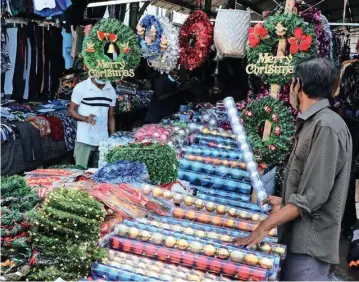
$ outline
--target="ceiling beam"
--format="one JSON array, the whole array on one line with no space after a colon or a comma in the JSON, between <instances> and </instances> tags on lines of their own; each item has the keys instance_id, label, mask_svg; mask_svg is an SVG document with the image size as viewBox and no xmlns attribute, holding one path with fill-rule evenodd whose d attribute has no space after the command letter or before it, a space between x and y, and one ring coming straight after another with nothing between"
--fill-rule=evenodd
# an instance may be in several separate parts
<instances>
[{"instance_id":1,"label":"ceiling beam","mask_svg":"<svg viewBox=\"0 0 359 282\"><path fill-rule=\"evenodd\" d=\"M249 0L238 0L237 3L238 4L239 4L245 8L249 8L250 9L256 13L260 15L262 15L263 10L262 12L258 7L259 6L253 5L251 4Z\"/></svg>"}]
</instances>

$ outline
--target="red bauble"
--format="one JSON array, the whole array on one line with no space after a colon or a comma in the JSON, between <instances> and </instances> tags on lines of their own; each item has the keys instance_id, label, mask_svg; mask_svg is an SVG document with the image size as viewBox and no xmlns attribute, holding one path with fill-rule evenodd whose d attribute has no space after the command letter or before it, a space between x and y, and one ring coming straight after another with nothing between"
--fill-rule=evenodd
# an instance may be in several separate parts
<instances>
[{"instance_id":1,"label":"red bauble","mask_svg":"<svg viewBox=\"0 0 359 282\"><path fill-rule=\"evenodd\" d=\"M195 256L189 253L184 253L183 260L183 264L190 267L194 264L195 260Z\"/></svg>"},{"instance_id":2,"label":"red bauble","mask_svg":"<svg viewBox=\"0 0 359 282\"><path fill-rule=\"evenodd\" d=\"M182 256L182 252L178 251L172 251L170 254L170 261L175 264L179 264L181 261Z\"/></svg>"},{"instance_id":3,"label":"red bauble","mask_svg":"<svg viewBox=\"0 0 359 282\"><path fill-rule=\"evenodd\" d=\"M207 269L209 262L207 258L203 256L199 256L201 257L196 258L196 262L195 262L198 269L204 270L208 270Z\"/></svg>"},{"instance_id":4,"label":"red bauble","mask_svg":"<svg viewBox=\"0 0 359 282\"><path fill-rule=\"evenodd\" d=\"M167 248L161 247L163 248L158 249L157 254L157 256L159 259L164 261L167 260L167 259L169 255L169 250Z\"/></svg>"},{"instance_id":5,"label":"red bauble","mask_svg":"<svg viewBox=\"0 0 359 282\"><path fill-rule=\"evenodd\" d=\"M279 120L278 115L277 114L273 114L272 116L273 122L277 123Z\"/></svg>"},{"instance_id":6,"label":"red bauble","mask_svg":"<svg viewBox=\"0 0 359 282\"><path fill-rule=\"evenodd\" d=\"M223 269L222 268L223 263L217 260L212 260L210 263L210 270L217 273L221 273L219 272Z\"/></svg>"},{"instance_id":7,"label":"red bauble","mask_svg":"<svg viewBox=\"0 0 359 282\"><path fill-rule=\"evenodd\" d=\"M267 113L270 113L272 111L271 107L267 106L264 107L264 108Z\"/></svg>"},{"instance_id":8,"label":"red bauble","mask_svg":"<svg viewBox=\"0 0 359 282\"><path fill-rule=\"evenodd\" d=\"M264 281L266 277L266 271L264 270L257 269L253 269L252 272L251 277L252 275L252 280L255 281Z\"/></svg>"},{"instance_id":9,"label":"red bauble","mask_svg":"<svg viewBox=\"0 0 359 282\"><path fill-rule=\"evenodd\" d=\"M275 145L268 145L268 148L273 151L277 150L276 149Z\"/></svg>"},{"instance_id":10,"label":"red bauble","mask_svg":"<svg viewBox=\"0 0 359 282\"><path fill-rule=\"evenodd\" d=\"M140 242L137 242L133 244L133 252L140 255L143 253L144 249L144 245Z\"/></svg>"},{"instance_id":11,"label":"red bauble","mask_svg":"<svg viewBox=\"0 0 359 282\"><path fill-rule=\"evenodd\" d=\"M228 275L232 275L235 274L236 270L237 270L237 266L234 264L230 262L223 264L223 272Z\"/></svg>"},{"instance_id":12,"label":"red bauble","mask_svg":"<svg viewBox=\"0 0 359 282\"><path fill-rule=\"evenodd\" d=\"M111 247L114 249L119 249L121 245L121 240L119 238L113 237L111 239Z\"/></svg>"},{"instance_id":13,"label":"red bauble","mask_svg":"<svg viewBox=\"0 0 359 282\"><path fill-rule=\"evenodd\" d=\"M152 245L147 245L145 248L145 254L149 257L154 257L156 256L157 248L156 246Z\"/></svg>"},{"instance_id":14,"label":"red bauble","mask_svg":"<svg viewBox=\"0 0 359 282\"><path fill-rule=\"evenodd\" d=\"M122 250L128 252L130 252L133 244L132 241L128 240L123 240L122 243Z\"/></svg>"},{"instance_id":15,"label":"red bauble","mask_svg":"<svg viewBox=\"0 0 359 282\"><path fill-rule=\"evenodd\" d=\"M277 126L276 125L275 130L274 132L276 136L279 136L281 132L280 128L281 127Z\"/></svg>"},{"instance_id":16,"label":"red bauble","mask_svg":"<svg viewBox=\"0 0 359 282\"><path fill-rule=\"evenodd\" d=\"M248 281L248 280L250 277L251 269L247 266L241 265L243 266L238 266L237 273L237 277L238 275L239 280Z\"/></svg>"}]
</instances>

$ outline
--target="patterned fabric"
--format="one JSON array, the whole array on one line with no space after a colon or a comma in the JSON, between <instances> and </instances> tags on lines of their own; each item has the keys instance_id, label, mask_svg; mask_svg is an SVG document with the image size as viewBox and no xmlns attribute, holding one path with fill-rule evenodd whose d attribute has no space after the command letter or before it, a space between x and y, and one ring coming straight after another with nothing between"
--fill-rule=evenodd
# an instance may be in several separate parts
<instances>
[{"instance_id":1,"label":"patterned fabric","mask_svg":"<svg viewBox=\"0 0 359 282\"><path fill-rule=\"evenodd\" d=\"M1 123L1 143L5 141L11 141L16 139L17 137L16 130L16 126L9 124Z\"/></svg>"},{"instance_id":2,"label":"patterned fabric","mask_svg":"<svg viewBox=\"0 0 359 282\"><path fill-rule=\"evenodd\" d=\"M56 112L50 113L46 116L52 116L56 117L62 121L65 134L65 143L68 151L73 150L74 148L76 137L76 123L73 119L69 117L66 111L60 111Z\"/></svg>"},{"instance_id":3,"label":"patterned fabric","mask_svg":"<svg viewBox=\"0 0 359 282\"><path fill-rule=\"evenodd\" d=\"M36 117L29 117L25 119L25 121L30 123L40 131L40 136L43 137L50 134L51 133L51 129L49 121L48 122L45 118L38 116L34 116Z\"/></svg>"},{"instance_id":4,"label":"patterned fabric","mask_svg":"<svg viewBox=\"0 0 359 282\"><path fill-rule=\"evenodd\" d=\"M11 112L15 112L17 111L26 113L33 112L34 112L34 110L30 105L26 104L13 103L9 103L4 105L2 105L8 108Z\"/></svg>"},{"instance_id":5,"label":"patterned fabric","mask_svg":"<svg viewBox=\"0 0 359 282\"><path fill-rule=\"evenodd\" d=\"M51 130L51 135L53 139L53 140L57 141L65 139L64 138L64 129L62 121L58 118L57 117L45 116L41 116L44 118L49 121Z\"/></svg>"},{"instance_id":6,"label":"patterned fabric","mask_svg":"<svg viewBox=\"0 0 359 282\"><path fill-rule=\"evenodd\" d=\"M127 183L141 183L145 182L149 180L149 176L146 165L142 163L126 161L127 160L122 160L109 164L104 167L98 170L92 179L97 182L102 183L110 183L114 184Z\"/></svg>"},{"instance_id":7,"label":"patterned fabric","mask_svg":"<svg viewBox=\"0 0 359 282\"><path fill-rule=\"evenodd\" d=\"M150 105L152 96L153 96L153 91L140 91L136 89L137 88L131 86L131 87L121 85L117 85L115 89L116 90L117 98L117 112L120 113L125 113L148 107Z\"/></svg>"},{"instance_id":8,"label":"patterned fabric","mask_svg":"<svg viewBox=\"0 0 359 282\"><path fill-rule=\"evenodd\" d=\"M1 73L4 73L11 68L11 64L9 56L7 44L5 39L4 30L3 28L1 31Z\"/></svg>"}]
</instances>

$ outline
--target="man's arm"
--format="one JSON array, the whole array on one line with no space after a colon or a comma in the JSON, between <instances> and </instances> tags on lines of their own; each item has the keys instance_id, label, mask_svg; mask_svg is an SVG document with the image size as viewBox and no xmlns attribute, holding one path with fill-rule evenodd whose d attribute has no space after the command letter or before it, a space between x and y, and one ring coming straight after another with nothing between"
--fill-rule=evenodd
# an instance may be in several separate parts
<instances>
[{"instance_id":1,"label":"man's arm","mask_svg":"<svg viewBox=\"0 0 359 282\"><path fill-rule=\"evenodd\" d=\"M115 113L115 107L110 106L109 111L108 123L109 127L109 134L111 135L115 133L116 131Z\"/></svg>"},{"instance_id":2,"label":"man's arm","mask_svg":"<svg viewBox=\"0 0 359 282\"><path fill-rule=\"evenodd\" d=\"M68 110L68 115L72 118L78 121L86 122L91 124L94 125L96 124L95 117L94 115L84 116L79 114L77 110L78 106L77 104L72 101L71 100Z\"/></svg>"},{"instance_id":3,"label":"man's arm","mask_svg":"<svg viewBox=\"0 0 359 282\"><path fill-rule=\"evenodd\" d=\"M337 135L331 128L325 127L321 127L315 139L304 168L302 176L296 194L290 195L287 205L271 215L259 224L257 228L249 237L235 239L238 245L252 245L261 242L271 229L293 220L299 216L310 216L323 205L325 204L331 192L336 176L345 163L345 156Z\"/></svg>"}]
</instances>

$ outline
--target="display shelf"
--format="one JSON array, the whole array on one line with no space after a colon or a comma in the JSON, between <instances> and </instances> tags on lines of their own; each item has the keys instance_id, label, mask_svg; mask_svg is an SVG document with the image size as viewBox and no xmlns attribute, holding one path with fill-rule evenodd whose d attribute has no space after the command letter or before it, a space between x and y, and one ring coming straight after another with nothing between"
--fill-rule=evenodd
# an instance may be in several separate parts
<instances>
[{"instance_id":1,"label":"display shelf","mask_svg":"<svg viewBox=\"0 0 359 282\"><path fill-rule=\"evenodd\" d=\"M238 145L234 144L235 145L229 144L224 144L213 141L201 140L199 140L197 141L200 146L204 146L212 148L216 148L228 150L239 150L238 147Z\"/></svg>"},{"instance_id":2,"label":"display shelf","mask_svg":"<svg viewBox=\"0 0 359 282\"><path fill-rule=\"evenodd\" d=\"M225 274L231 277L246 281L250 280L259 281L266 281L268 278L268 271L264 269L243 264L225 261L193 253L165 247L133 240L121 238L113 235L109 240L109 245L112 249L119 250L130 253L135 253L144 256L157 259L166 262L178 265L179 264L196 269L214 273L217 274ZM242 259L240 255L236 256L237 261Z\"/></svg>"},{"instance_id":3,"label":"display shelf","mask_svg":"<svg viewBox=\"0 0 359 282\"><path fill-rule=\"evenodd\" d=\"M229 160L225 158L212 157L200 155L188 154L186 153L182 155L182 159L185 159L191 161L197 161L202 163L218 165L222 165L228 167L245 169L246 167L245 163L244 162L240 162L237 160Z\"/></svg>"},{"instance_id":4,"label":"display shelf","mask_svg":"<svg viewBox=\"0 0 359 282\"><path fill-rule=\"evenodd\" d=\"M236 149L238 149L238 146L236 140L232 138L228 137L217 136L208 134L197 133L196 135L195 133L195 140L198 141L204 140L205 141L210 142L214 142L219 144L223 144L232 146Z\"/></svg>"},{"instance_id":5,"label":"display shelf","mask_svg":"<svg viewBox=\"0 0 359 282\"><path fill-rule=\"evenodd\" d=\"M221 130L215 129L211 129L207 127L205 127L201 129L200 132L201 133L205 135L209 135L216 136L226 137L234 139L236 138L235 134L231 131Z\"/></svg>"}]
</instances>

